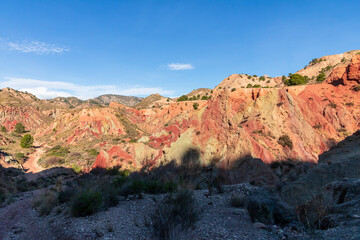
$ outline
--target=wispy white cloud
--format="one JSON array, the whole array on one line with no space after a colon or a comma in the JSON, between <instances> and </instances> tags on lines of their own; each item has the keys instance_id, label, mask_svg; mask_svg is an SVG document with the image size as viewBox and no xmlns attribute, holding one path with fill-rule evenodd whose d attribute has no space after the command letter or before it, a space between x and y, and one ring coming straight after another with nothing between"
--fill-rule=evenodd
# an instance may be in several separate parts
<instances>
[{"instance_id":1,"label":"wispy white cloud","mask_svg":"<svg viewBox=\"0 0 360 240\"><path fill-rule=\"evenodd\" d=\"M179 70L190 70L194 68L195 67L190 64L178 63L170 63L169 65L168 63L166 67L170 70L178 71Z\"/></svg>"},{"instance_id":2,"label":"wispy white cloud","mask_svg":"<svg viewBox=\"0 0 360 240\"><path fill-rule=\"evenodd\" d=\"M60 54L71 50L68 47L55 45L56 44L50 44L38 41L32 41L12 42L10 41L6 43L9 49L19 51L25 53L34 53L39 55L46 54Z\"/></svg>"},{"instance_id":3,"label":"wispy white cloud","mask_svg":"<svg viewBox=\"0 0 360 240\"><path fill-rule=\"evenodd\" d=\"M128 88L122 88L117 86L111 85L94 85L86 86L67 82L57 81L46 81L33 79L17 78L5 78L5 81L0 81L0 88L8 87L16 89L21 91L25 91L29 92L42 99L49 99L57 97L66 97L73 96L77 97L81 99L88 99L96 97L100 95L107 94L115 94L131 96L146 96L154 93L158 93L162 95L171 95L175 92L171 91L165 90L161 88L149 88L136 86Z\"/></svg>"}]
</instances>

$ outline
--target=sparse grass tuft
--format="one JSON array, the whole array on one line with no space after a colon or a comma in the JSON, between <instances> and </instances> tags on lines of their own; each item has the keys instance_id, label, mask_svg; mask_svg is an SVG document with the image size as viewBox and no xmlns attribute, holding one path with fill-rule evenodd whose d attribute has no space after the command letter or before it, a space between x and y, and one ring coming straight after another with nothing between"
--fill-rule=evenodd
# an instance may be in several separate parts
<instances>
[{"instance_id":1,"label":"sparse grass tuft","mask_svg":"<svg viewBox=\"0 0 360 240\"><path fill-rule=\"evenodd\" d=\"M320 229L325 230L333 227L333 222L326 220L326 216L332 213L334 213L335 209L335 205L332 198L328 193L324 195L318 195L314 196L311 200L304 204L296 207L296 211L298 216L299 221L303 223L307 228L312 229Z\"/></svg>"},{"instance_id":2,"label":"sparse grass tuft","mask_svg":"<svg viewBox=\"0 0 360 240\"><path fill-rule=\"evenodd\" d=\"M230 200L231 204L231 206L238 208L244 207L246 203L246 196L242 195L232 195Z\"/></svg>"},{"instance_id":3,"label":"sparse grass tuft","mask_svg":"<svg viewBox=\"0 0 360 240\"><path fill-rule=\"evenodd\" d=\"M33 207L36 208L40 216L42 216L50 214L50 213L58 203L58 198L57 193L51 190L47 190L46 192L38 196L33 203Z\"/></svg>"},{"instance_id":4,"label":"sparse grass tuft","mask_svg":"<svg viewBox=\"0 0 360 240\"><path fill-rule=\"evenodd\" d=\"M194 226L199 217L199 213L195 199L192 191L184 190L177 193L173 196L169 196L165 203L159 204L157 206L154 213L150 216L153 224L154 235L162 239L174 239L175 235L180 237L181 233L185 231Z\"/></svg>"},{"instance_id":5,"label":"sparse grass tuft","mask_svg":"<svg viewBox=\"0 0 360 240\"><path fill-rule=\"evenodd\" d=\"M334 103L329 103L328 106L330 106L330 107L335 109L336 107L337 109L337 105Z\"/></svg>"}]
</instances>

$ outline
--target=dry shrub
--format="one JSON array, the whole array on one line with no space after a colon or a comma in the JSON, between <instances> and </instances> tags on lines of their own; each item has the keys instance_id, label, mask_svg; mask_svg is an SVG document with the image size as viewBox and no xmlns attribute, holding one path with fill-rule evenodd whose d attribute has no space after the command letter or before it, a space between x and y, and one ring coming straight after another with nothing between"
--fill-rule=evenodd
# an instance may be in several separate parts
<instances>
[{"instance_id":1,"label":"dry shrub","mask_svg":"<svg viewBox=\"0 0 360 240\"><path fill-rule=\"evenodd\" d=\"M197 209L197 204L192 192L187 190L183 190L172 196L170 195L166 202L161 204L158 204L151 218L153 226L154 235L160 239L181 239L181 237L189 228L193 227L198 219L199 215L199 211Z\"/></svg>"},{"instance_id":2,"label":"dry shrub","mask_svg":"<svg viewBox=\"0 0 360 240\"><path fill-rule=\"evenodd\" d=\"M42 167L46 168L55 166L59 166L65 163L65 159L62 157L54 156L50 156L52 157L47 157L43 159L40 160L39 163Z\"/></svg>"},{"instance_id":3,"label":"dry shrub","mask_svg":"<svg viewBox=\"0 0 360 240\"><path fill-rule=\"evenodd\" d=\"M295 214L289 206L283 202L276 196L270 192L265 190L259 190L254 192L247 198L246 203L246 207L249 214L253 222L261 222L266 224L270 224L285 225L295 221L296 219Z\"/></svg>"},{"instance_id":4,"label":"dry shrub","mask_svg":"<svg viewBox=\"0 0 360 240\"><path fill-rule=\"evenodd\" d=\"M307 228L314 229L327 229L333 227L333 223L328 221L328 218L326 218L329 214L334 213L335 205L331 195L329 194L323 194L314 196L311 200L304 204L297 206L296 211L300 222L302 222Z\"/></svg>"},{"instance_id":5,"label":"dry shrub","mask_svg":"<svg viewBox=\"0 0 360 240\"><path fill-rule=\"evenodd\" d=\"M42 216L50 214L51 212L58 203L58 198L57 193L51 190L46 190L45 193L41 194L35 199L33 203L33 207L36 208L40 216Z\"/></svg>"},{"instance_id":6,"label":"dry shrub","mask_svg":"<svg viewBox=\"0 0 360 240\"><path fill-rule=\"evenodd\" d=\"M282 147L286 147L287 145L291 150L293 147L293 143L289 136L285 134L286 135L282 135L279 139L278 142Z\"/></svg>"},{"instance_id":7,"label":"dry shrub","mask_svg":"<svg viewBox=\"0 0 360 240\"><path fill-rule=\"evenodd\" d=\"M246 203L246 196L238 194L236 195L232 195L230 200L231 206L238 208L244 207Z\"/></svg>"}]
</instances>

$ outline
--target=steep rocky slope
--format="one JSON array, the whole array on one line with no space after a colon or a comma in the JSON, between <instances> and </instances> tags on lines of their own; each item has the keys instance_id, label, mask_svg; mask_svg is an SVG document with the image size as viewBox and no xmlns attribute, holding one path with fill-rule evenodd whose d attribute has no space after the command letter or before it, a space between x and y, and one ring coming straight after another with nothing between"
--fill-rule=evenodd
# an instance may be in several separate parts
<instances>
[{"instance_id":1,"label":"steep rocky slope","mask_svg":"<svg viewBox=\"0 0 360 240\"><path fill-rule=\"evenodd\" d=\"M325 152L319 156L319 164L305 175L296 181L285 186L282 192L283 198L293 205L297 205L310 200L323 189L326 185L336 181L341 181L345 178L360 178L360 130L359 130L339 143L328 151Z\"/></svg>"},{"instance_id":2,"label":"steep rocky slope","mask_svg":"<svg viewBox=\"0 0 360 240\"><path fill-rule=\"evenodd\" d=\"M149 135L138 140L147 144L157 152L153 160L163 162L180 159L187 150L194 149L198 151L202 162L206 164L216 159L223 167L230 166L232 161L247 155L259 158L268 163L278 160L293 159L316 162L317 156L328 149L336 142L359 129L360 109L360 100L358 92L352 89L359 83L359 78L354 77L359 70L359 63L360 55L354 55L351 63L346 66L346 75L341 75L340 79L347 81L347 85L335 84L329 80L320 84L273 88L241 88L233 91L226 89L215 89L210 101L196 101L200 104L196 111L193 107L194 101L179 102L153 109L131 110L126 111L126 116ZM334 76L342 66L333 69ZM112 159L106 159L110 163Z\"/></svg>"},{"instance_id":3,"label":"steep rocky slope","mask_svg":"<svg viewBox=\"0 0 360 240\"><path fill-rule=\"evenodd\" d=\"M247 156L261 159L265 163L289 159L317 162L318 156L337 142L359 129L360 115L360 97L357 89L360 82L360 56L357 51L343 54L323 57L328 60L314 63L300 71L310 75L310 69L316 75L324 62L333 64L326 81L321 83L286 87L282 83L281 78L257 77L250 79L244 75L232 75L221 83L214 90L200 89L204 94L211 94L211 99L178 102L155 94L146 98L134 108L118 103L110 103L108 107L78 107L71 109L58 101L51 102L38 99L31 95L11 90L5 101L12 104L2 104L3 112L1 120L4 125L11 128L19 121L23 122L27 128L36 130L35 137L43 142L48 142L52 145L71 145L83 150L96 148L100 153L93 167L121 165L137 168L150 163L154 165L174 160L178 162L189 149L197 152L203 164L214 162L224 168L228 168L238 159ZM266 85L262 88L247 87L248 82L253 80ZM26 105L20 107L19 102L10 99L19 96L26 99Z\"/></svg>"},{"instance_id":4,"label":"steep rocky slope","mask_svg":"<svg viewBox=\"0 0 360 240\"><path fill-rule=\"evenodd\" d=\"M51 120L50 113L50 107L42 105L42 102L33 95L28 93L21 92L10 88L5 88L0 90L0 121L1 125L5 127L7 131L13 130L17 122L21 122L25 126L27 130L31 130L36 129L40 126L47 124Z\"/></svg>"}]
</instances>

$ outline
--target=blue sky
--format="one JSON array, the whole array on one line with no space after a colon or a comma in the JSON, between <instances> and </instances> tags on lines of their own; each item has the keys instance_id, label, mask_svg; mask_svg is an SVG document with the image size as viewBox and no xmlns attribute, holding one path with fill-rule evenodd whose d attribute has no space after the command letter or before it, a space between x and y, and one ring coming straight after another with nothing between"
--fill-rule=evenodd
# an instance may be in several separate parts
<instances>
[{"instance_id":1,"label":"blue sky","mask_svg":"<svg viewBox=\"0 0 360 240\"><path fill-rule=\"evenodd\" d=\"M312 58L359 49L360 37L360 20L359 15L360 1L254 1L202 1L198 0L180 1L93 1L89 0L77 1L26 1L9 0L0 2L0 87L11 87L32 92L41 98L48 98L74 95L84 99L107 93L143 96L158 92L166 96L178 96L200 87L213 88L229 75L235 73L243 73L276 76L295 72L306 65Z\"/></svg>"}]
</instances>

